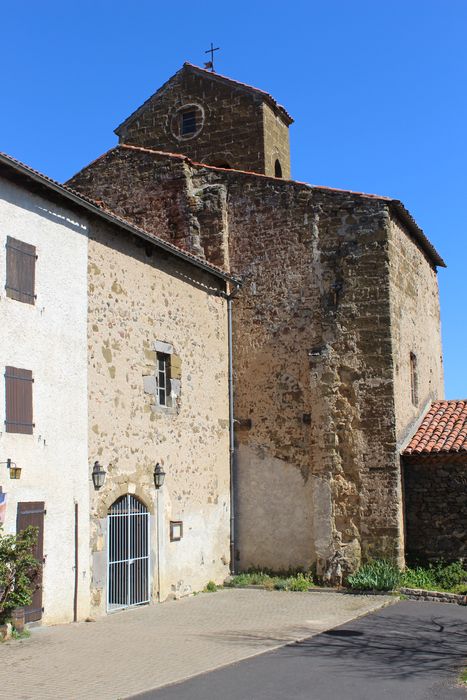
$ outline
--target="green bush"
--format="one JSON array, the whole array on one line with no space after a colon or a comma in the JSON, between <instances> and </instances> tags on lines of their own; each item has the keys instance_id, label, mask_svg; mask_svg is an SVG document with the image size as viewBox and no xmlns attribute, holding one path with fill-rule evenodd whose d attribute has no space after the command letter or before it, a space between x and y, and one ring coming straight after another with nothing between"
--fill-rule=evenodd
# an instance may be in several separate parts
<instances>
[{"instance_id":1,"label":"green bush","mask_svg":"<svg viewBox=\"0 0 467 700\"><path fill-rule=\"evenodd\" d=\"M303 574L299 573L298 575L287 580L288 586L288 590L293 591L307 591L313 584L309 577L308 577Z\"/></svg>"},{"instance_id":2,"label":"green bush","mask_svg":"<svg viewBox=\"0 0 467 700\"><path fill-rule=\"evenodd\" d=\"M455 562L448 565L445 565L441 563L434 568L436 580L437 584L443 589L448 590L467 582L467 571L464 567L461 562Z\"/></svg>"},{"instance_id":3,"label":"green bush","mask_svg":"<svg viewBox=\"0 0 467 700\"><path fill-rule=\"evenodd\" d=\"M36 588L36 579L41 566L31 553L37 541L38 528L30 526L18 534L10 535L4 535L0 525L0 624L4 624L10 619L12 611L16 608L31 604L33 592Z\"/></svg>"},{"instance_id":4,"label":"green bush","mask_svg":"<svg viewBox=\"0 0 467 700\"><path fill-rule=\"evenodd\" d=\"M455 592L467 588L467 571L460 561L449 564L441 562L436 564L431 564L427 567L422 567L408 568L402 573L401 580L401 585L414 588L420 588L430 590L443 590Z\"/></svg>"},{"instance_id":5,"label":"green bush","mask_svg":"<svg viewBox=\"0 0 467 700\"><path fill-rule=\"evenodd\" d=\"M288 584L287 579L277 579L274 583L274 589L280 591L284 591L288 590Z\"/></svg>"},{"instance_id":6,"label":"green bush","mask_svg":"<svg viewBox=\"0 0 467 700\"><path fill-rule=\"evenodd\" d=\"M217 590L217 586L214 581L210 580L206 585L204 589L204 592L216 592Z\"/></svg>"},{"instance_id":7,"label":"green bush","mask_svg":"<svg viewBox=\"0 0 467 700\"><path fill-rule=\"evenodd\" d=\"M356 573L349 576L348 581L351 588L355 590L374 590L385 591L392 590L398 586L401 575L397 566L391 562L386 560L375 560L363 565Z\"/></svg>"},{"instance_id":8,"label":"green bush","mask_svg":"<svg viewBox=\"0 0 467 700\"><path fill-rule=\"evenodd\" d=\"M407 568L401 575L400 585L405 587L427 589L433 590L436 585L436 577L433 568L416 567L414 568Z\"/></svg>"}]
</instances>

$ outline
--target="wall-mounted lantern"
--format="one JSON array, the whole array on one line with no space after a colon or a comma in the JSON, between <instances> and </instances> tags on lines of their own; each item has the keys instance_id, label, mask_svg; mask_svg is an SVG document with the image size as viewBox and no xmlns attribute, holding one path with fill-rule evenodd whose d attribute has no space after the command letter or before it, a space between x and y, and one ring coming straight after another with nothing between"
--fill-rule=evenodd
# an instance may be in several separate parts
<instances>
[{"instance_id":1,"label":"wall-mounted lantern","mask_svg":"<svg viewBox=\"0 0 467 700\"><path fill-rule=\"evenodd\" d=\"M6 462L0 462L0 464L5 464L9 472L10 479L20 479L21 477L21 471L22 471L21 467L17 467L16 463L15 463L9 458L7 458Z\"/></svg>"},{"instance_id":2,"label":"wall-mounted lantern","mask_svg":"<svg viewBox=\"0 0 467 700\"><path fill-rule=\"evenodd\" d=\"M154 482L156 490L157 490L161 488L163 484L165 479L165 475L166 475L162 467L159 463L157 463L154 470Z\"/></svg>"},{"instance_id":3,"label":"wall-mounted lantern","mask_svg":"<svg viewBox=\"0 0 467 700\"><path fill-rule=\"evenodd\" d=\"M105 481L106 476L106 472L96 459L93 467L92 474L92 479L95 489L98 490L102 487Z\"/></svg>"}]
</instances>

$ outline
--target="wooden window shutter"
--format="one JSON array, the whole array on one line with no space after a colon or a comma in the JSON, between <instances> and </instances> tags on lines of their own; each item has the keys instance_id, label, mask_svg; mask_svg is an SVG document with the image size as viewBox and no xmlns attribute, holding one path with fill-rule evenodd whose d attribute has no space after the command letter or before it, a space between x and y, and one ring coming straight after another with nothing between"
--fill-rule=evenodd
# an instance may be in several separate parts
<instances>
[{"instance_id":1,"label":"wooden window shutter","mask_svg":"<svg viewBox=\"0 0 467 700\"><path fill-rule=\"evenodd\" d=\"M169 373L170 379L176 379L181 380L181 359L178 355L172 354L170 357L170 362Z\"/></svg>"},{"instance_id":2,"label":"wooden window shutter","mask_svg":"<svg viewBox=\"0 0 467 700\"><path fill-rule=\"evenodd\" d=\"M38 528L38 533L37 542L33 549L32 553L35 559L42 565L44 561L43 543L44 539L44 517L46 513L44 502L19 502L17 508L17 531L18 533L30 525ZM34 582L36 587L33 593L32 601L30 605L24 607L25 617L25 622L30 622L40 620L42 616L42 566L41 567Z\"/></svg>"},{"instance_id":3,"label":"wooden window shutter","mask_svg":"<svg viewBox=\"0 0 467 700\"><path fill-rule=\"evenodd\" d=\"M6 283L5 287L7 296L18 301L31 304L35 304L35 269L37 256L36 255L36 247L8 236L6 246Z\"/></svg>"},{"instance_id":4,"label":"wooden window shutter","mask_svg":"<svg viewBox=\"0 0 467 700\"><path fill-rule=\"evenodd\" d=\"M6 421L5 419L6 432L28 434L32 434L34 425L33 420L33 410L32 387L33 382L32 371L8 366L5 369Z\"/></svg>"}]
</instances>

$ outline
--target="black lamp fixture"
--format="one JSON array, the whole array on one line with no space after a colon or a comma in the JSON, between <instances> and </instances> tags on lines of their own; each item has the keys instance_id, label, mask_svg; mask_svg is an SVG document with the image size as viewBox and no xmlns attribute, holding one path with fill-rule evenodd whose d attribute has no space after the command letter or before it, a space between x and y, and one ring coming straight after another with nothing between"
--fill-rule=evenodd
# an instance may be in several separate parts
<instances>
[{"instance_id":1,"label":"black lamp fixture","mask_svg":"<svg viewBox=\"0 0 467 700\"><path fill-rule=\"evenodd\" d=\"M92 479L95 489L98 490L102 487L105 481L106 476L106 472L96 459L93 467L92 474Z\"/></svg>"},{"instance_id":2,"label":"black lamp fixture","mask_svg":"<svg viewBox=\"0 0 467 700\"><path fill-rule=\"evenodd\" d=\"M164 482L166 474L164 471L162 466L158 463L157 463L154 470L154 482L156 490L160 489L162 486Z\"/></svg>"}]
</instances>

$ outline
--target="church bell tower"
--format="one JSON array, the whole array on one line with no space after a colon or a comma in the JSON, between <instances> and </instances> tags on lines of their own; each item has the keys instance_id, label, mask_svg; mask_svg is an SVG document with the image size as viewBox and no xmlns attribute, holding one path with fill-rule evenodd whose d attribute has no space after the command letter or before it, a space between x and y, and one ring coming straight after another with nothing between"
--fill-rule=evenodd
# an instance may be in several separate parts
<instances>
[{"instance_id":1,"label":"church bell tower","mask_svg":"<svg viewBox=\"0 0 467 700\"><path fill-rule=\"evenodd\" d=\"M197 162L228 169L244 170L285 179L290 179L290 164L289 127L293 120L283 107L266 92L185 62L182 68L115 130L120 143L144 147L156 150L182 154Z\"/></svg>"}]
</instances>

